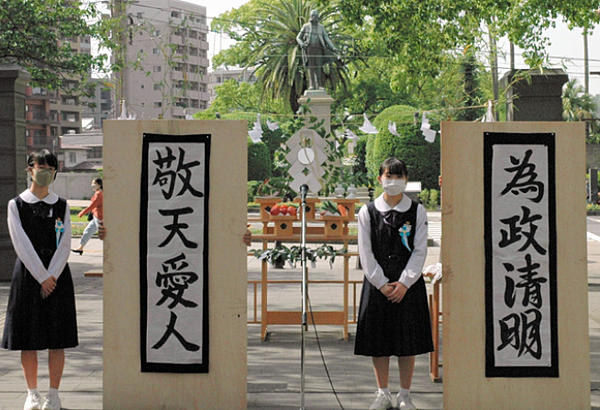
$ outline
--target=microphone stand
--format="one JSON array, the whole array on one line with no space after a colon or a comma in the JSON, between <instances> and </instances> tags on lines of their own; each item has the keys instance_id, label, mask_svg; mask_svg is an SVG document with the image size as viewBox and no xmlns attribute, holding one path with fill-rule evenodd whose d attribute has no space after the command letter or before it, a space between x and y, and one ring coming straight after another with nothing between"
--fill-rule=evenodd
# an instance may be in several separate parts
<instances>
[{"instance_id":1,"label":"microphone stand","mask_svg":"<svg viewBox=\"0 0 600 410\"><path fill-rule=\"evenodd\" d=\"M301 255L302 277L302 312L301 325L302 329L301 348L301 405L300 410L305 410L305 363L306 333L308 324L307 323L307 286L308 282L307 275L306 244L306 197L308 189L308 186L304 184L300 187L301 193Z\"/></svg>"}]
</instances>

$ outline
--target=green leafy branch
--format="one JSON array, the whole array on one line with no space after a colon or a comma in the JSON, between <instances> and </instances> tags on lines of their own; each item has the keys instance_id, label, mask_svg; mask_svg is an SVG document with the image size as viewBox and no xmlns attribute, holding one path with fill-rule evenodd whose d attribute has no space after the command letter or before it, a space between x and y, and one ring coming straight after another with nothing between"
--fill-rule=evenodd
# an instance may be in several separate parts
<instances>
[{"instance_id":1,"label":"green leafy branch","mask_svg":"<svg viewBox=\"0 0 600 410\"><path fill-rule=\"evenodd\" d=\"M282 260L287 261L291 268L295 268L298 261L301 261L302 255L302 247L297 245L289 247L281 245L272 249L262 250L252 250L256 258L260 260L265 260L270 263L273 263L277 260ZM324 244L315 249L306 249L306 259L312 263L313 268L318 258L320 260L329 260L330 268L333 268L333 264L337 256L346 254L348 252L347 248L335 249L330 245Z\"/></svg>"}]
</instances>

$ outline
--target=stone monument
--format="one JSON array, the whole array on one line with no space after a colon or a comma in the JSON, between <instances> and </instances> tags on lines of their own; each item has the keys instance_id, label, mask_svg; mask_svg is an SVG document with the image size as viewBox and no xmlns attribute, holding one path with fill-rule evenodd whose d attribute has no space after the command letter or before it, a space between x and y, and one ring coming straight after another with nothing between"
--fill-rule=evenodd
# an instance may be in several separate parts
<instances>
[{"instance_id":1,"label":"stone monument","mask_svg":"<svg viewBox=\"0 0 600 410\"><path fill-rule=\"evenodd\" d=\"M7 215L7 204L9 200L15 197L27 187L25 171L27 167L26 153L25 91L30 75L19 66L12 64L0 64L0 198L0 220L6 221ZM0 280L10 280L16 256L9 235L7 226L4 222L0 227Z\"/></svg>"},{"instance_id":2,"label":"stone monument","mask_svg":"<svg viewBox=\"0 0 600 410\"><path fill-rule=\"evenodd\" d=\"M312 10L310 14L310 22L305 24L301 29L296 39L302 50L303 63L305 67L309 82L309 88L299 100L301 105L305 105L308 103L310 110L310 116L317 117L317 122L324 120L324 127L329 134L330 132L330 107L333 102L333 100L325 90L323 78L323 66L331 61L335 58L339 58L339 51L331 41L327 32L323 25L319 23L319 14L317 10Z\"/></svg>"},{"instance_id":3,"label":"stone monument","mask_svg":"<svg viewBox=\"0 0 600 410\"><path fill-rule=\"evenodd\" d=\"M567 74L561 69L544 69L543 71L537 70L530 70L525 74L530 78L514 81L517 74L516 70L509 71L501 78L501 83L505 88L509 86L507 92L507 121L563 121L562 114L563 110L562 103L562 87L568 80Z\"/></svg>"}]
</instances>

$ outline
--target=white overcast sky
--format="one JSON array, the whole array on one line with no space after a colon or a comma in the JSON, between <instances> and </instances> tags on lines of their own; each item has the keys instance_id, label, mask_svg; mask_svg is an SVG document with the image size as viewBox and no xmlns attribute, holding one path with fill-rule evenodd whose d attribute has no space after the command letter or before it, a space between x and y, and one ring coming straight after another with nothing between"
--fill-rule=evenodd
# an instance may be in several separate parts
<instances>
[{"instance_id":1,"label":"white overcast sky","mask_svg":"<svg viewBox=\"0 0 600 410\"><path fill-rule=\"evenodd\" d=\"M557 22L557 28L547 31L552 43L548 50L552 62L556 68L562 67L563 61L566 66L567 72L571 78L577 78L580 84L584 85L583 39L580 28L569 32L565 24ZM186 0L193 3L207 6L207 14L210 24L211 18L219 16L223 12L239 7L249 0ZM600 26L588 40L589 61L590 71L600 72ZM232 44L228 38L219 34L210 32L208 40L210 44L209 57ZM509 68L508 44L507 40L501 40L498 45L506 50L505 59L501 56L499 62L501 77ZM595 94L600 94L600 75L590 75L590 93ZM527 68L519 57L520 52L517 48L516 68Z\"/></svg>"}]
</instances>

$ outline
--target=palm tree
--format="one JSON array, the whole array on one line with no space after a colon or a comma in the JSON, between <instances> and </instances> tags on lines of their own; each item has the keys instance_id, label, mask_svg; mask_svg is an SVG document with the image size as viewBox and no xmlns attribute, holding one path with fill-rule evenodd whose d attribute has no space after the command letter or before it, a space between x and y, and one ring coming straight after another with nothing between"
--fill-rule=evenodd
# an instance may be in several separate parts
<instances>
[{"instance_id":1,"label":"palm tree","mask_svg":"<svg viewBox=\"0 0 600 410\"><path fill-rule=\"evenodd\" d=\"M566 121L579 121L592 118L597 110L598 109L596 101L590 94L586 93L583 87L577 83L577 79L570 79L565 85L563 89L562 99L563 107L563 119Z\"/></svg>"},{"instance_id":2,"label":"palm tree","mask_svg":"<svg viewBox=\"0 0 600 410\"><path fill-rule=\"evenodd\" d=\"M280 97L288 101L294 114L299 108L298 99L308 87L306 74L303 67L301 50L296 40L302 26L309 21L310 13L313 9L317 9L317 3L312 0L275 0L267 2L258 2L258 7L252 10L252 15L242 23L237 22L237 37L239 41L225 58L226 62L248 67L255 67L257 76L261 81L263 94L270 93L274 97ZM334 90L339 86L345 87L347 83L347 72L344 64L337 59L324 69L324 82L329 90ZM330 34L332 40L340 50L344 50L346 41L334 32L338 22L333 8L320 9L320 21Z\"/></svg>"}]
</instances>

